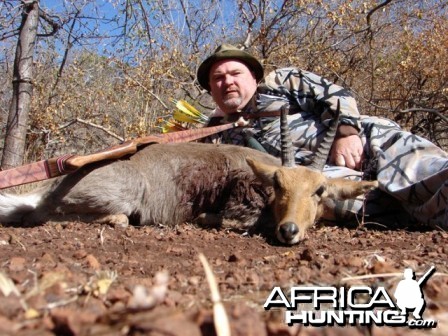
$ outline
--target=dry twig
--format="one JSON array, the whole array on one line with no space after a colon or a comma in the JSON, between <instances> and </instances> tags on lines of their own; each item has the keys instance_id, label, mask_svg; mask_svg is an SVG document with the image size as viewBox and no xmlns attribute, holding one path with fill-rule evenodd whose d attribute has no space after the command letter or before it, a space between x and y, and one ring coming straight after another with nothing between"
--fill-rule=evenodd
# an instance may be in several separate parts
<instances>
[{"instance_id":1,"label":"dry twig","mask_svg":"<svg viewBox=\"0 0 448 336\"><path fill-rule=\"evenodd\" d=\"M213 306L214 323L216 334L219 336L231 336L229 321L219 293L217 282L214 276L210 266L207 260L204 255L200 252L199 258L203 266L208 284L209 284Z\"/></svg>"}]
</instances>

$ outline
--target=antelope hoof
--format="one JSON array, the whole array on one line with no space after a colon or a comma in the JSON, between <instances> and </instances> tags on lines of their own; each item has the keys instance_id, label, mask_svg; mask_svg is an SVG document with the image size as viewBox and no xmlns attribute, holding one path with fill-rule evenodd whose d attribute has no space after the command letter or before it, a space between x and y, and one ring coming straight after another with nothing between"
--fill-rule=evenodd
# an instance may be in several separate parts
<instances>
[{"instance_id":1,"label":"antelope hoof","mask_svg":"<svg viewBox=\"0 0 448 336\"><path fill-rule=\"evenodd\" d=\"M125 228L129 226L129 217L124 214L116 214L112 215L106 215L94 221L100 224L108 224L115 227L120 228Z\"/></svg>"},{"instance_id":2,"label":"antelope hoof","mask_svg":"<svg viewBox=\"0 0 448 336\"><path fill-rule=\"evenodd\" d=\"M279 227L277 234L279 240L284 243L292 245L293 244L297 243L299 240L299 229L297 225L293 222L286 222L282 224Z\"/></svg>"}]
</instances>

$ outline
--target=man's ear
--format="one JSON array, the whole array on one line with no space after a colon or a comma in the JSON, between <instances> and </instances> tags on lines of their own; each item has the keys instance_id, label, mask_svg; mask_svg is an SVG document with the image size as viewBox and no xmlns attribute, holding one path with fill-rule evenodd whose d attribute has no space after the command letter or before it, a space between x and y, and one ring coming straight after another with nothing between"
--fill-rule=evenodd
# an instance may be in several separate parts
<instances>
[{"instance_id":1,"label":"man's ear","mask_svg":"<svg viewBox=\"0 0 448 336\"><path fill-rule=\"evenodd\" d=\"M278 169L278 167L265 164L255 160L248 158L246 160L249 166L250 166L254 173L257 177L264 185L269 186L273 186L274 182L274 177L275 173Z\"/></svg>"}]
</instances>

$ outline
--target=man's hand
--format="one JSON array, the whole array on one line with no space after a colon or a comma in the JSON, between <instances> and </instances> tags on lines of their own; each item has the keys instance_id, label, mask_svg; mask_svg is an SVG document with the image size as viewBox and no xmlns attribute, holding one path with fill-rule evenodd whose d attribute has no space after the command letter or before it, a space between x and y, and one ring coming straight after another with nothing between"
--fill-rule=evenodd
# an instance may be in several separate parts
<instances>
[{"instance_id":1,"label":"man's hand","mask_svg":"<svg viewBox=\"0 0 448 336\"><path fill-rule=\"evenodd\" d=\"M344 166L353 169L360 170L362 161L364 156L362 141L358 135L348 135L350 136L340 137L335 139L330 153L330 162L338 166Z\"/></svg>"}]
</instances>

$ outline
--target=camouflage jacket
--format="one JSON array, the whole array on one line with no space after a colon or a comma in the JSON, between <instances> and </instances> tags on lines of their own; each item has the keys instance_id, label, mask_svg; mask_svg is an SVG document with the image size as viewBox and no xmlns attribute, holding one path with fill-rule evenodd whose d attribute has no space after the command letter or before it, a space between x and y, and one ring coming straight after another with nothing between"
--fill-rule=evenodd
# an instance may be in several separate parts
<instances>
[{"instance_id":1,"label":"camouflage jacket","mask_svg":"<svg viewBox=\"0 0 448 336\"><path fill-rule=\"evenodd\" d=\"M294 68L282 68L269 73L264 80L258 87L257 92L243 111L249 113L278 111L285 103L289 103L290 114L300 113L304 119L309 118L317 119L326 126L333 117L333 113L336 109L338 100L340 101L341 114L339 123L348 127L343 128L341 135L357 134L360 129L360 116L355 99L350 92L346 89L310 72ZM214 142L223 143L244 144L244 136L240 129L225 132L208 140ZM263 118L252 122L252 134L261 132L274 118ZM217 108L212 114L208 125L213 126L230 120Z\"/></svg>"}]
</instances>

